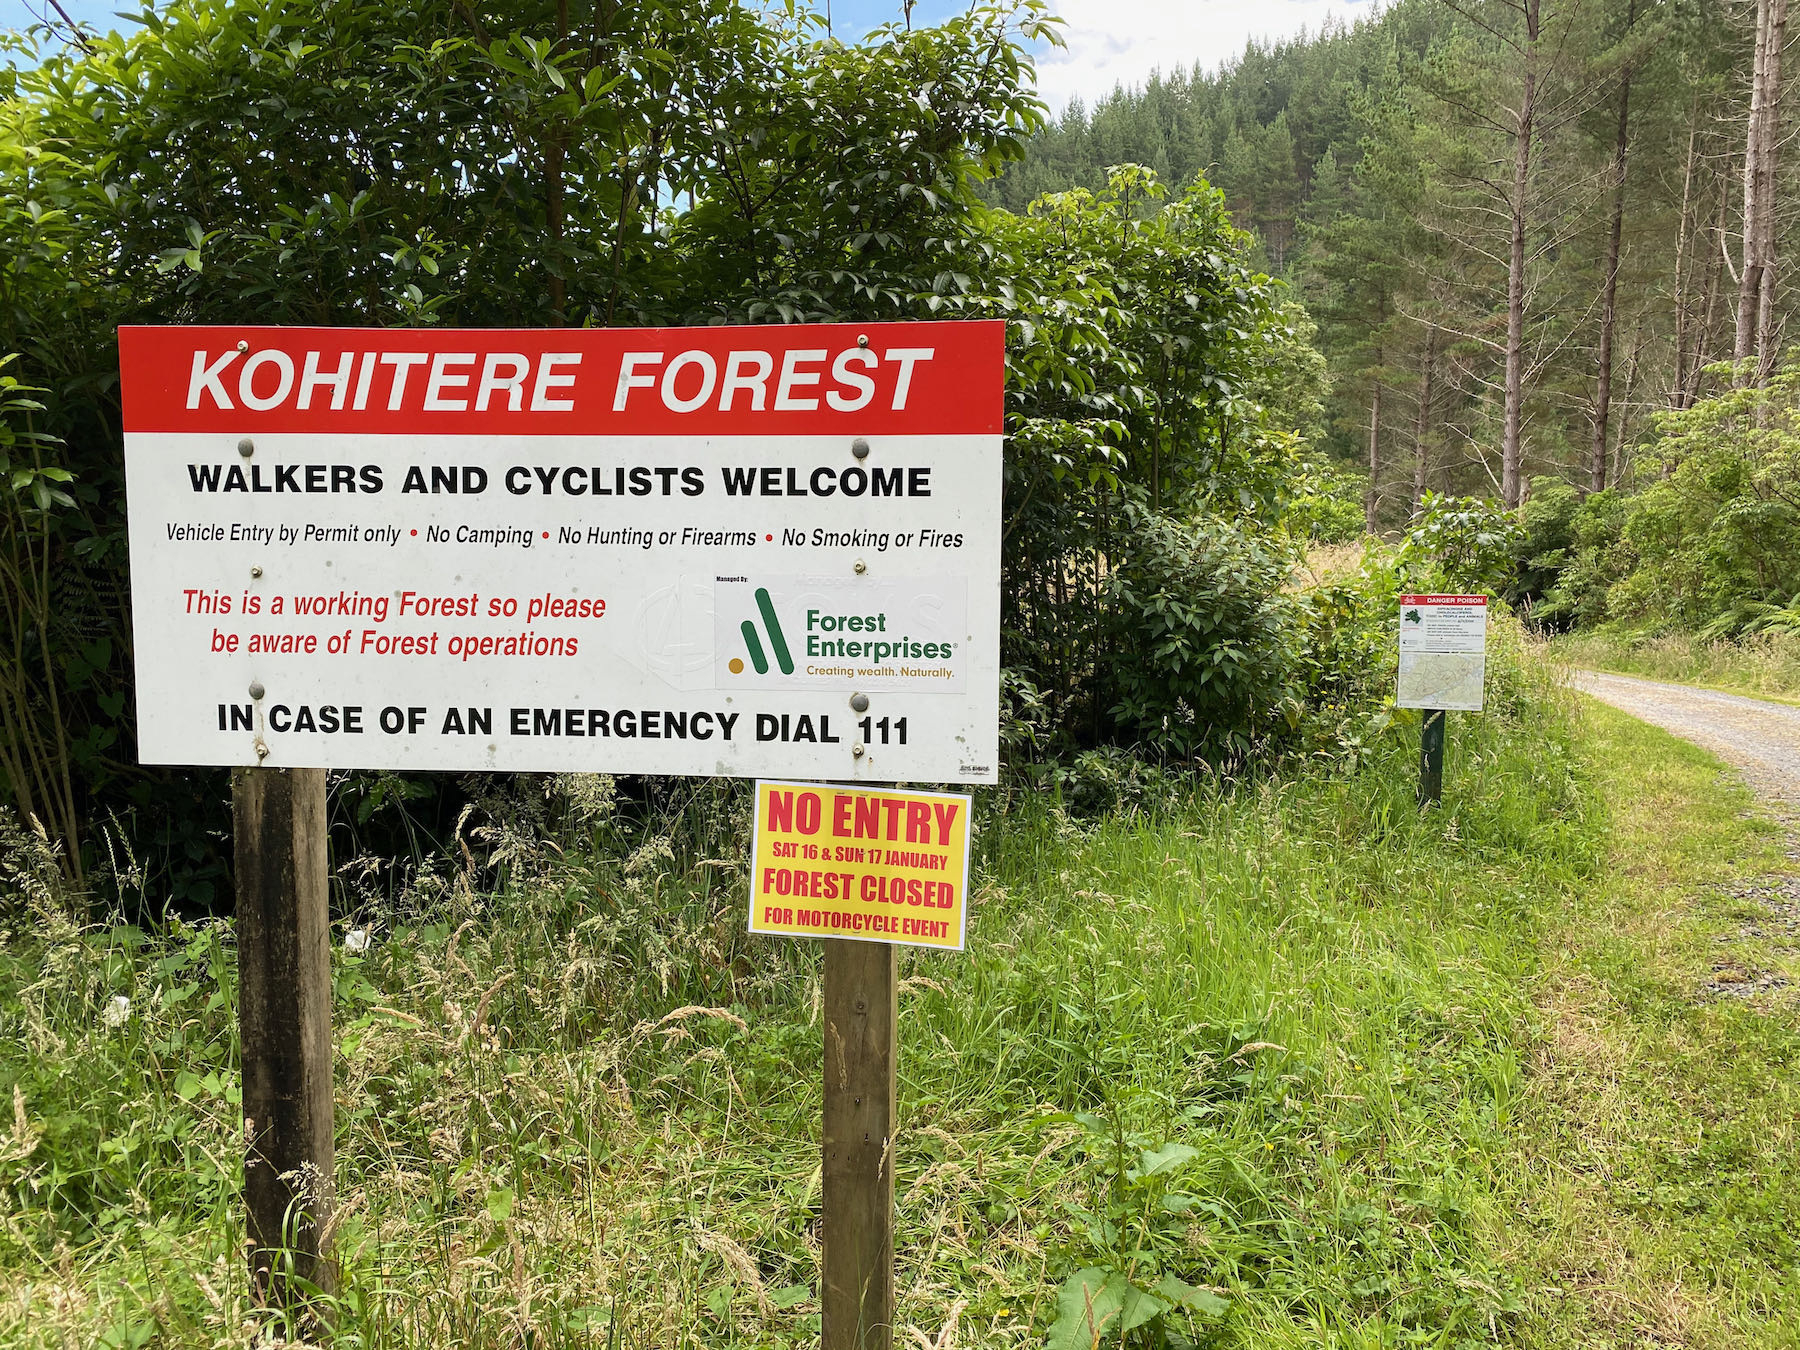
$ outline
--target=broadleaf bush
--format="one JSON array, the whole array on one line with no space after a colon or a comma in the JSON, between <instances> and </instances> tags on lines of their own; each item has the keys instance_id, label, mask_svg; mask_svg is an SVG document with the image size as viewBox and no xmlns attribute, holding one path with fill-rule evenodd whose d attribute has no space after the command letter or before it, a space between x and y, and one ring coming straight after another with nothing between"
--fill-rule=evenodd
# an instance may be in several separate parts
<instances>
[{"instance_id":1,"label":"broadleaf bush","mask_svg":"<svg viewBox=\"0 0 1800 1350\"><path fill-rule=\"evenodd\" d=\"M1300 712L1294 658L1294 604L1281 590L1292 564L1274 540L1217 518L1183 523L1134 509L1127 512L1133 524L1126 552L1106 578L1103 592L1118 701L1111 712L1131 734L1177 758L1241 759L1256 750L1260 740L1295 726Z\"/></svg>"}]
</instances>

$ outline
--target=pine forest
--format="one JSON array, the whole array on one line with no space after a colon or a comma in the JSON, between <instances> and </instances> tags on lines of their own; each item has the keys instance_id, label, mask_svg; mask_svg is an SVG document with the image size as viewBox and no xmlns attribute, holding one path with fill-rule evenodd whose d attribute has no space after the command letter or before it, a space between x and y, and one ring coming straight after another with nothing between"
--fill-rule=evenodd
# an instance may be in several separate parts
<instances>
[{"instance_id":1,"label":"pine forest","mask_svg":"<svg viewBox=\"0 0 1800 1350\"><path fill-rule=\"evenodd\" d=\"M1366 20L1281 42L1255 43L1221 65L1170 71L1088 107L1073 102L992 189L996 202L1018 211L1045 191L1101 187L1110 165L1145 164L1170 186L1204 178L1219 189L1237 225L1253 234L1259 262L1303 304L1331 373L1323 432L1335 459L1365 473L1368 528L1394 528L1415 515L1426 492L1482 495L1516 507L1541 476L1587 491L1641 488L1676 467L1659 451L1657 414L1681 411L1733 384L1763 384L1778 366L1794 290L1780 263L1793 249L1792 160L1780 124L1786 0L1734 4L1700 0L1403 0Z\"/></svg>"}]
</instances>

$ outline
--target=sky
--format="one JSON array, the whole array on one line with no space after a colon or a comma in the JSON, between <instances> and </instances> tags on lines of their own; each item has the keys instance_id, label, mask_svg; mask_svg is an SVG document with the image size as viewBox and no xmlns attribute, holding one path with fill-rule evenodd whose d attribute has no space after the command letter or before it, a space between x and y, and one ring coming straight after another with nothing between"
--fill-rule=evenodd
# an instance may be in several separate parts
<instances>
[{"instance_id":1,"label":"sky","mask_svg":"<svg viewBox=\"0 0 1800 1350\"><path fill-rule=\"evenodd\" d=\"M1377 0L1053 0L1053 9L1065 19L1065 49L1041 48L1036 54L1040 94L1059 113L1073 96L1090 105L1120 84L1141 84L1153 70L1187 69L1197 62L1209 70L1242 50L1249 38L1285 38L1304 30L1316 32L1330 15L1348 20L1370 12ZM821 11L829 4L835 32L851 40L900 15L902 0L810 0ZM63 7L76 19L105 28L119 26L114 10L131 8L131 0L63 0ZM0 26L21 27L52 11L50 0L0 0ZM966 7L967 0L916 0L913 23L930 24Z\"/></svg>"},{"instance_id":2,"label":"sky","mask_svg":"<svg viewBox=\"0 0 1800 1350\"><path fill-rule=\"evenodd\" d=\"M1052 10L1064 19L1064 50L1042 49L1035 53L1040 94L1058 112L1075 96L1090 106L1120 84L1139 85L1155 70L1189 69L1197 62L1209 70L1241 52L1249 39L1291 37L1304 29L1315 33L1330 15L1348 21L1373 11L1375 0L1052 0ZM845 30L887 22L898 15L900 0L831 0L834 25ZM918 0L912 17L915 23L935 21L966 7L966 0Z\"/></svg>"}]
</instances>

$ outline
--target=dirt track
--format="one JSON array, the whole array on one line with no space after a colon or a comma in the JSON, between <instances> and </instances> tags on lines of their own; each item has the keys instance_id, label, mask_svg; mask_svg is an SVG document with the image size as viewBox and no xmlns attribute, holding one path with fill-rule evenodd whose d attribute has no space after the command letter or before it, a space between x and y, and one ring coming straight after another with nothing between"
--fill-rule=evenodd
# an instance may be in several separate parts
<instances>
[{"instance_id":1,"label":"dirt track","mask_svg":"<svg viewBox=\"0 0 1800 1350\"><path fill-rule=\"evenodd\" d=\"M1756 794L1782 803L1791 812L1800 812L1800 708L1701 689L1591 671L1577 671L1571 677L1572 685L1604 702L1698 744L1739 769Z\"/></svg>"}]
</instances>

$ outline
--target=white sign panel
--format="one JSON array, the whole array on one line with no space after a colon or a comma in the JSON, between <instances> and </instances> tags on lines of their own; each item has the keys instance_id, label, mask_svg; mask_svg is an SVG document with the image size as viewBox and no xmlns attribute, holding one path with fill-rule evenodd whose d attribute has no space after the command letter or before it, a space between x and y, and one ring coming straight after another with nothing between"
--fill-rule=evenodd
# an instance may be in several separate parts
<instances>
[{"instance_id":1,"label":"white sign panel","mask_svg":"<svg viewBox=\"0 0 1800 1350\"><path fill-rule=\"evenodd\" d=\"M1479 711L1483 708L1486 630L1488 597L1477 595L1407 595L1401 597L1397 707L1408 708Z\"/></svg>"},{"instance_id":2,"label":"white sign panel","mask_svg":"<svg viewBox=\"0 0 1800 1350\"><path fill-rule=\"evenodd\" d=\"M121 330L140 757L147 763L463 770L602 771L865 780L993 782L997 769L1003 324L986 322L583 331L146 328Z\"/></svg>"}]
</instances>

